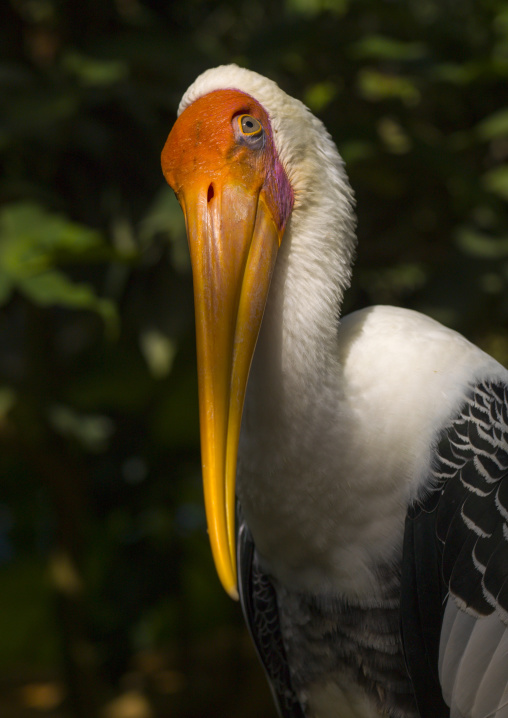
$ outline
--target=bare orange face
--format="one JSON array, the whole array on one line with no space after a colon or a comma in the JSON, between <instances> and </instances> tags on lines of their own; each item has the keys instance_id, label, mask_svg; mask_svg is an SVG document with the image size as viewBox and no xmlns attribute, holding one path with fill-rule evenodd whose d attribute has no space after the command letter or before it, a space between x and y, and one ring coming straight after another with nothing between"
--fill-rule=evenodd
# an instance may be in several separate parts
<instances>
[{"instance_id":1,"label":"bare orange face","mask_svg":"<svg viewBox=\"0 0 508 718\"><path fill-rule=\"evenodd\" d=\"M218 90L202 97L185 109L173 127L162 153L162 167L165 178L177 195L185 212L184 194L192 187L200 194L206 191L207 200L213 199L218 187L226 188L229 182L240 184L253 193L263 191L264 199L278 228L282 234L293 205L293 193L275 149L269 117L263 107L252 97L237 90ZM250 118L259 123L253 127Z\"/></svg>"},{"instance_id":2,"label":"bare orange face","mask_svg":"<svg viewBox=\"0 0 508 718\"><path fill-rule=\"evenodd\" d=\"M234 516L237 452L246 386L279 245L293 204L293 194L275 148L268 114L254 98L237 90L220 90L201 97L184 110L172 129L162 153L162 168L167 181L175 191L185 215L194 281L202 459L205 501L211 545L218 573L225 588L233 596L237 596Z\"/></svg>"}]
</instances>

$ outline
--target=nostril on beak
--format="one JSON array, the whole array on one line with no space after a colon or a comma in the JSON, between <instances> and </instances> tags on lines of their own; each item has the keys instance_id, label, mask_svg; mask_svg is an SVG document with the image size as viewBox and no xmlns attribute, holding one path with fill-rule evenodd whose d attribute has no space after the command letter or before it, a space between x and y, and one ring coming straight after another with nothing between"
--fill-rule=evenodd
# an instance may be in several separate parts
<instances>
[{"instance_id":1,"label":"nostril on beak","mask_svg":"<svg viewBox=\"0 0 508 718\"><path fill-rule=\"evenodd\" d=\"M207 201L208 203L213 199L214 195L214 189L213 184L210 184L208 189L207 196Z\"/></svg>"}]
</instances>

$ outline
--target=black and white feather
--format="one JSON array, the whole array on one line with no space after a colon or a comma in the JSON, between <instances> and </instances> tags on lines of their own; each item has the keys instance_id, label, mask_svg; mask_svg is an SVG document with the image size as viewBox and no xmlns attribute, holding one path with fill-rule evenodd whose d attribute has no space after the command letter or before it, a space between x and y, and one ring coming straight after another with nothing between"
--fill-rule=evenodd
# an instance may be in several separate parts
<instances>
[{"instance_id":1,"label":"black and white feather","mask_svg":"<svg viewBox=\"0 0 508 718\"><path fill-rule=\"evenodd\" d=\"M410 670L419 702L423 706L440 688L453 717L482 718L508 718L508 388L503 384L485 381L472 388L459 414L442 436L433 470L434 490L424 501L411 509L406 524L404 563L407 585L403 585L402 626ZM440 591L443 599L442 612L437 601ZM417 603L410 596L422 596Z\"/></svg>"}]
</instances>

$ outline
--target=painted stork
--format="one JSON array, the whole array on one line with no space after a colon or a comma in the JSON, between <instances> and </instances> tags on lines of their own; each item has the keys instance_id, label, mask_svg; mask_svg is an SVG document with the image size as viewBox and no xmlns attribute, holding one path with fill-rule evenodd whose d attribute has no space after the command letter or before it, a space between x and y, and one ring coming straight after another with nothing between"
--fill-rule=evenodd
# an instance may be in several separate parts
<instances>
[{"instance_id":1,"label":"painted stork","mask_svg":"<svg viewBox=\"0 0 508 718\"><path fill-rule=\"evenodd\" d=\"M457 333L416 312L380 305L338 319L343 294L349 284L355 244L353 198L337 149L321 122L301 103L258 74L230 64L203 73L186 92L161 157L165 177L177 195L185 215L194 279L203 478L208 527L215 563L225 589L239 599L279 710L283 718L390 717L508 718L508 371Z\"/></svg>"}]
</instances>

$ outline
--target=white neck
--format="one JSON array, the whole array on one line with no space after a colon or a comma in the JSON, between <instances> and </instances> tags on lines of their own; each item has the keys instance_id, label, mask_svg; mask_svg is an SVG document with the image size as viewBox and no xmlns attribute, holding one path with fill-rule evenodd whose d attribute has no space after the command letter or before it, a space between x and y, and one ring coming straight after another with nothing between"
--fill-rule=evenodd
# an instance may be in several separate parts
<instances>
[{"instance_id":1,"label":"white neck","mask_svg":"<svg viewBox=\"0 0 508 718\"><path fill-rule=\"evenodd\" d=\"M337 331L343 294L350 284L352 258L355 246L353 200L340 158L335 146L319 121L309 115L312 119L311 131L315 141L303 159L305 183L296 178L295 206L280 248L251 371L246 412L258 411L256 425L263 425L268 415L278 422L280 433L282 423L305 427L308 421L296 422L295 412L308 417L325 392L337 389ZM291 416L284 416L284 411L291 411Z\"/></svg>"},{"instance_id":2,"label":"white neck","mask_svg":"<svg viewBox=\"0 0 508 718\"><path fill-rule=\"evenodd\" d=\"M300 561L321 570L315 558L318 548L306 534L312 528L301 519L314 491L324 499L325 492L320 490L319 465L315 460L316 448L328 454L336 440L337 412L343 387L340 375L337 329L343 294L350 281L352 255L354 250L354 225L351 196L337 151L330 140L325 162L320 163L321 178L316 167L314 191L298 195L290 222L282 241L250 374L241 434L237 491L259 550L275 559L269 569L282 575L283 564L291 574L300 574ZM307 546L311 555L305 560L302 545ZM271 530L274 525L285 526L283 531ZM274 543L278 545L277 557L272 549ZM330 479L323 474L323 484Z\"/></svg>"}]
</instances>

